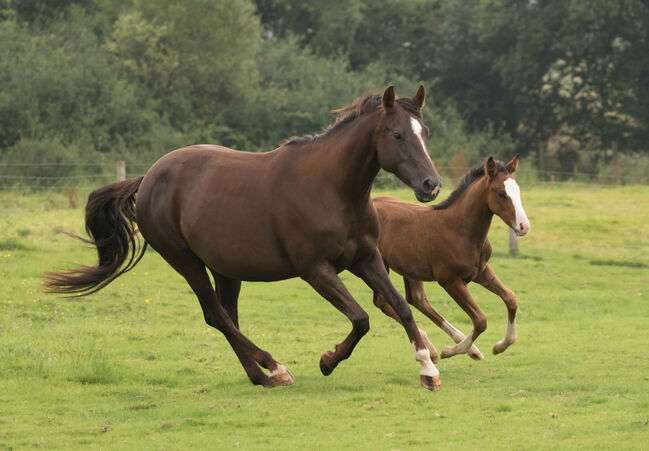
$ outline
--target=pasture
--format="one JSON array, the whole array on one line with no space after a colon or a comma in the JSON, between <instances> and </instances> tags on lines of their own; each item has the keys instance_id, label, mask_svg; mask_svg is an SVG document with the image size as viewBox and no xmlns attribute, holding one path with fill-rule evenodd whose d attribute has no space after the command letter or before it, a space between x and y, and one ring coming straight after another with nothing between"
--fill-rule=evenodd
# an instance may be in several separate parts
<instances>
[{"instance_id":1,"label":"pasture","mask_svg":"<svg viewBox=\"0 0 649 451\"><path fill-rule=\"evenodd\" d=\"M244 283L240 299L240 325L245 334L289 368L296 379L294 386L269 389L252 386L227 342L219 332L205 325L198 302L184 280L150 249L136 268L93 296L69 299L42 294L40 284L43 271L94 262L94 251L53 230L57 228L83 233L83 204L72 208L67 197L59 193L1 194L0 241L0 449L213 449L433 449L642 448L649 437L649 186L607 188L590 185L528 186L521 182L523 203L531 223L531 233L520 240L521 256L507 255L507 228L495 217L489 237L495 250L490 263L502 281L519 295L518 341L504 353L494 357L490 347L505 334L506 310L500 299L473 283L469 288L488 318L488 328L476 343L486 357L478 363L463 355L439 362L443 390L433 393L419 387L419 370L403 328L374 308L370 290L347 272L342 277L354 296L370 315L371 329L352 355L327 378L318 369L319 356L349 333L350 323L300 279L273 283ZM435 283L426 283L427 295L438 311L466 334L470 329L469 319ZM452 340L416 311L416 320L440 351ZM383 193L414 201L411 191L401 190ZM392 273L393 283L402 291L402 280Z\"/></svg>"}]
</instances>

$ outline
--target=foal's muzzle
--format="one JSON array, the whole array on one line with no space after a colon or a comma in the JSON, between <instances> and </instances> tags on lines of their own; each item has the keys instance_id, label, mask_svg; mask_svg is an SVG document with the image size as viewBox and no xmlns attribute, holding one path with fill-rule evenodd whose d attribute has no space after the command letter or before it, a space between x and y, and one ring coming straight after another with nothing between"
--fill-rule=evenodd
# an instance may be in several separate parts
<instances>
[{"instance_id":1,"label":"foal's muzzle","mask_svg":"<svg viewBox=\"0 0 649 451\"><path fill-rule=\"evenodd\" d=\"M441 179L435 180L432 178L428 178L422 182L420 186L414 188L415 195L418 201L423 202L428 202L434 200L438 195L441 189L442 184Z\"/></svg>"}]
</instances>

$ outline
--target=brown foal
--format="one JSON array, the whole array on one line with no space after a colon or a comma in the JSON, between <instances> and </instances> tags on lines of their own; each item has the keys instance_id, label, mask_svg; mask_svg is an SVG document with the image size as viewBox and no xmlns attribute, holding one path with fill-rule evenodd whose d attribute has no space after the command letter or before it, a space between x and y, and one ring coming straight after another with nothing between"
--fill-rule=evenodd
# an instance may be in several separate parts
<instances>
[{"instance_id":1,"label":"brown foal","mask_svg":"<svg viewBox=\"0 0 649 451\"><path fill-rule=\"evenodd\" d=\"M388 197L374 198L374 204L379 214L381 227L379 249L387 266L403 276L407 301L423 313L448 334L458 344L443 348L442 358L465 352L476 360L483 359L482 353L472 344L486 328L486 317L476 304L467 288L468 282L475 281L502 298L508 309L508 324L505 337L496 343L492 351L496 354L502 352L515 341L517 301L514 292L504 286L487 263L492 252L487 236L494 213L520 236L527 234L530 226L520 200L520 190L513 176L519 162L517 156L505 165L490 157L485 164L466 174L459 186L444 202L433 206L416 205ZM471 318L473 329L466 337L433 309L426 296L422 281L437 281ZM380 293L374 292L374 304L385 313L399 321L398 317ZM428 341L425 332L421 331L435 363L438 358L434 346Z\"/></svg>"},{"instance_id":2,"label":"brown foal","mask_svg":"<svg viewBox=\"0 0 649 451\"><path fill-rule=\"evenodd\" d=\"M392 86L383 93L364 96L340 111L340 118L321 135L292 138L278 149L263 153L240 152L218 146L200 145L174 150L157 161L144 176L112 184L91 193L86 208L86 228L99 254L98 265L48 275L45 283L51 292L90 294L100 289L139 262L148 243L186 280L199 299L206 323L222 332L232 347L252 383L269 387L292 384L294 379L287 369L246 337L239 329L238 302L241 281L272 281L300 276L352 322L352 330L344 341L322 355L319 367L326 376L343 360L349 357L362 336L369 330L369 318L336 275L347 268L387 301L403 325L422 368L419 381L429 390L439 389L439 375L431 360L426 343L418 331L409 306L392 285L377 249L379 221L369 193L380 167L393 173L413 189L419 201L434 200L442 182L426 150L427 129L420 120L426 94L422 86L413 98L396 98ZM139 253L136 244L136 226L146 241Z\"/></svg>"}]
</instances>

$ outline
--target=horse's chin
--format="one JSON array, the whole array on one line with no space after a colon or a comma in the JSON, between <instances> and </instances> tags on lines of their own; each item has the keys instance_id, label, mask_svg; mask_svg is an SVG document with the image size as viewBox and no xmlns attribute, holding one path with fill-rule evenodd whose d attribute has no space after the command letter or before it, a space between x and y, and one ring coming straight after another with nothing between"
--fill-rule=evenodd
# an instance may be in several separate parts
<instances>
[{"instance_id":1,"label":"horse's chin","mask_svg":"<svg viewBox=\"0 0 649 451\"><path fill-rule=\"evenodd\" d=\"M425 194L417 191L417 190L414 191L416 199L420 202L424 203L432 201L436 199L438 195L439 191L438 190L432 193Z\"/></svg>"}]
</instances>

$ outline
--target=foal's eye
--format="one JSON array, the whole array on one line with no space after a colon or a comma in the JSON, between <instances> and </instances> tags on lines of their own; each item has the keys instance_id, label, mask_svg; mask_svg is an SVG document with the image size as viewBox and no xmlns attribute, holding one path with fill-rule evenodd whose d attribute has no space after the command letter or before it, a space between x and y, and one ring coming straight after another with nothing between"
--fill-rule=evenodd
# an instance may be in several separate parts
<instances>
[{"instance_id":1,"label":"foal's eye","mask_svg":"<svg viewBox=\"0 0 649 451\"><path fill-rule=\"evenodd\" d=\"M502 199L506 199L507 197L508 196L504 193L499 193L498 196Z\"/></svg>"},{"instance_id":2,"label":"foal's eye","mask_svg":"<svg viewBox=\"0 0 649 451\"><path fill-rule=\"evenodd\" d=\"M394 132L393 135L395 139L399 141L403 140L403 136L402 134L398 132Z\"/></svg>"}]
</instances>

